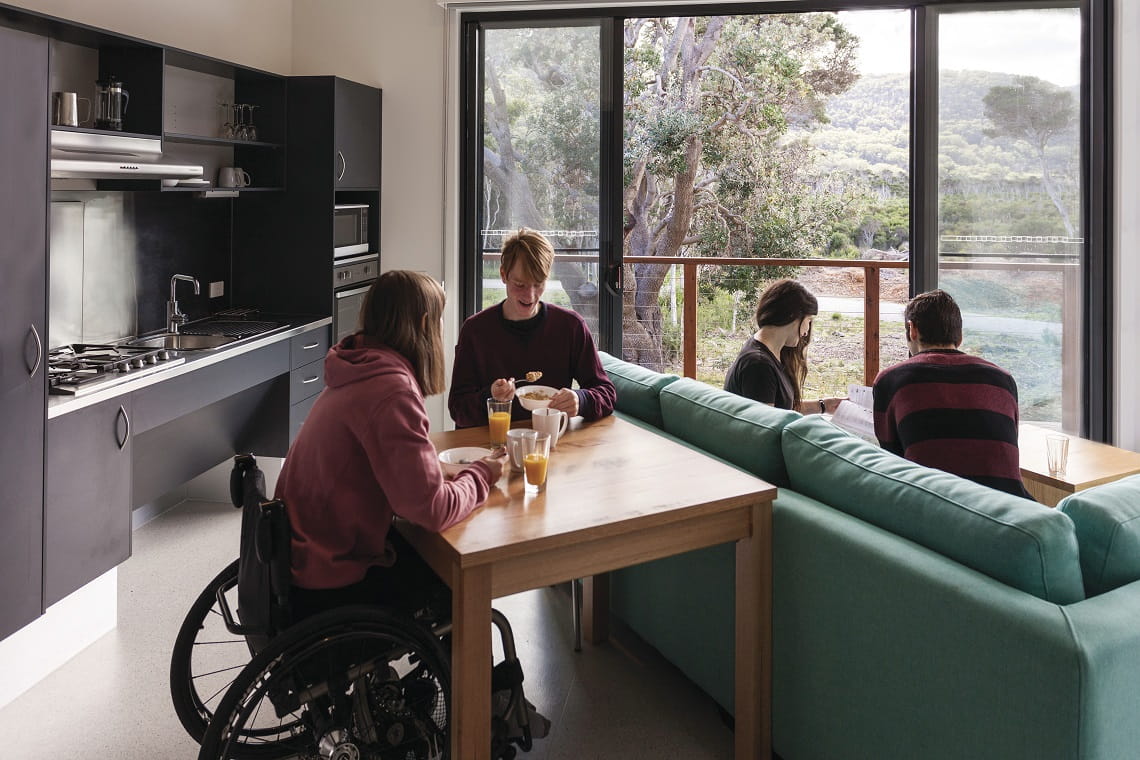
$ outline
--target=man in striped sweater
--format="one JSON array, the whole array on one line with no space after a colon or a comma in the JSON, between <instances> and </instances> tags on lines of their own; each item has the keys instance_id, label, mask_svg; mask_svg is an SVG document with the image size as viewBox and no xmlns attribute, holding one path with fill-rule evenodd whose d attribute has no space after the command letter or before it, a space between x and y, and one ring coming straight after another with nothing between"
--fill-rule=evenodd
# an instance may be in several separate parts
<instances>
[{"instance_id":1,"label":"man in striped sweater","mask_svg":"<svg viewBox=\"0 0 1140 760\"><path fill-rule=\"evenodd\" d=\"M907 304L904 314L909 359L880 372L874 383L874 423L876 436L884 449L926 466L946 471L996 489L1031 499L1020 478L1018 440L1018 401L1016 381L1007 371L988 361L957 350L962 341L962 319L960 309L952 297L940 289L918 295Z\"/></svg>"}]
</instances>

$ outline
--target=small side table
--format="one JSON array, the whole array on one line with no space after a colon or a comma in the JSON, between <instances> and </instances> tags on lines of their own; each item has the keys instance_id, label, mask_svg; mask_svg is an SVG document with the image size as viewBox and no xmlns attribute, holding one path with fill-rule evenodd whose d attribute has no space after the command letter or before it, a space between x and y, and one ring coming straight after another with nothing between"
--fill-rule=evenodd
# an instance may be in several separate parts
<instances>
[{"instance_id":1,"label":"small side table","mask_svg":"<svg viewBox=\"0 0 1140 760\"><path fill-rule=\"evenodd\" d=\"M1054 431L1028 423L1021 423L1019 430L1020 465L1023 482L1031 495L1041 503L1051 507L1070 494L1140 472L1140 453L1070 435L1068 462L1065 474L1049 475L1046 458L1046 436Z\"/></svg>"}]
</instances>

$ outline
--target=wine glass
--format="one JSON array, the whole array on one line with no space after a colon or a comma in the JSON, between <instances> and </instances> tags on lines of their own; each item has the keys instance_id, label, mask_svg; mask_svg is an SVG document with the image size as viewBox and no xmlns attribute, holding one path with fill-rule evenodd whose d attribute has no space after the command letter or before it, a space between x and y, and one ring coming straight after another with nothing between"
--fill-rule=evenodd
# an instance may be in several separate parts
<instances>
[{"instance_id":1,"label":"wine glass","mask_svg":"<svg viewBox=\"0 0 1140 760\"><path fill-rule=\"evenodd\" d=\"M235 127L232 120L234 109L234 105L229 103L219 102L219 107L223 109L223 117L224 121L221 128L220 137L230 139L235 136Z\"/></svg>"},{"instance_id":2,"label":"wine glass","mask_svg":"<svg viewBox=\"0 0 1140 760\"><path fill-rule=\"evenodd\" d=\"M243 138L255 142L258 138L258 132L256 127L253 122L253 110L260 106L246 103L245 108L249 109L248 122L243 125Z\"/></svg>"}]
</instances>

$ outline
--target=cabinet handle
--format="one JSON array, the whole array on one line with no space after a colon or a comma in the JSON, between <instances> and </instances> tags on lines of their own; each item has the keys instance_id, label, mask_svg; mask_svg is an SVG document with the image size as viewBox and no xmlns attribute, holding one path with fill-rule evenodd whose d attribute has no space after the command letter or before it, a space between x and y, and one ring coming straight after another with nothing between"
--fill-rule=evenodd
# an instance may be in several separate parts
<instances>
[{"instance_id":1,"label":"cabinet handle","mask_svg":"<svg viewBox=\"0 0 1140 760\"><path fill-rule=\"evenodd\" d=\"M303 346L303 350L311 350L318 347L319 346L319 342L313 342L315 343L308 344Z\"/></svg>"},{"instance_id":2,"label":"cabinet handle","mask_svg":"<svg viewBox=\"0 0 1140 760\"><path fill-rule=\"evenodd\" d=\"M337 177L338 182L342 180L346 170L347 163L344 155L342 151L338 150L337 155L341 162L341 166L340 171Z\"/></svg>"},{"instance_id":3,"label":"cabinet handle","mask_svg":"<svg viewBox=\"0 0 1140 760\"><path fill-rule=\"evenodd\" d=\"M313 376L313 377L303 380L302 379L302 384L310 384L317 381L319 378L319 376Z\"/></svg>"},{"instance_id":4,"label":"cabinet handle","mask_svg":"<svg viewBox=\"0 0 1140 760\"><path fill-rule=\"evenodd\" d=\"M116 441L119 449L122 450L128 441L130 436L130 419L124 407L120 404L116 418ZM120 422L122 423L123 433L121 437L119 435Z\"/></svg>"},{"instance_id":5,"label":"cabinet handle","mask_svg":"<svg viewBox=\"0 0 1140 760\"><path fill-rule=\"evenodd\" d=\"M29 369L29 376L32 377L36 374L41 364L43 352L43 345L37 329L33 323L30 327L31 336L35 339L36 346L35 353L35 361ZM25 352L25 361L27 361L27 356Z\"/></svg>"}]
</instances>

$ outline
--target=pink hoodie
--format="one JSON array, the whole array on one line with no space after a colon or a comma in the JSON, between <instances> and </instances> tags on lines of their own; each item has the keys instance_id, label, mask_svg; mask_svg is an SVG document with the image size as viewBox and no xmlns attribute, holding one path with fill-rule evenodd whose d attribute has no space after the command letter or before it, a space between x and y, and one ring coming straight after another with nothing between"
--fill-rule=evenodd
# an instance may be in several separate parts
<instances>
[{"instance_id":1,"label":"pink hoodie","mask_svg":"<svg viewBox=\"0 0 1140 760\"><path fill-rule=\"evenodd\" d=\"M325 386L289 451L277 485L276 496L284 500L292 522L292 575L294 584L309 589L335 588L361 581L370 565L390 565L394 559L384 544L394 514L437 532L460 522L485 500L490 488L490 468L478 462L448 482L442 477L435 449L428 438L429 422L420 390L408 360L388 347L362 347L358 336L349 336L330 350L325 360Z\"/></svg>"}]
</instances>

